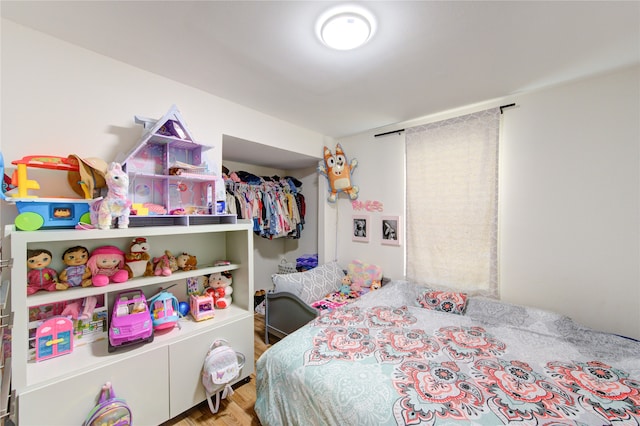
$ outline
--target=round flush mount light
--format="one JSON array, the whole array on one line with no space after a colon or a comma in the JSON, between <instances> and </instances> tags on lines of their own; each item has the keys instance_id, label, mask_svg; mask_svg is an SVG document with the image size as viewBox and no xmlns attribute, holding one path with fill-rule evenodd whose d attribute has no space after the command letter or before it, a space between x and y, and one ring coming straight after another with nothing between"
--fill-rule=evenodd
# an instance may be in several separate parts
<instances>
[{"instance_id":1,"label":"round flush mount light","mask_svg":"<svg viewBox=\"0 0 640 426\"><path fill-rule=\"evenodd\" d=\"M323 43L329 47L339 50L350 50L358 47L366 43L375 34L376 24L373 15L364 8L354 5L343 5L329 10L322 14L318 20L316 26L316 34Z\"/></svg>"}]
</instances>

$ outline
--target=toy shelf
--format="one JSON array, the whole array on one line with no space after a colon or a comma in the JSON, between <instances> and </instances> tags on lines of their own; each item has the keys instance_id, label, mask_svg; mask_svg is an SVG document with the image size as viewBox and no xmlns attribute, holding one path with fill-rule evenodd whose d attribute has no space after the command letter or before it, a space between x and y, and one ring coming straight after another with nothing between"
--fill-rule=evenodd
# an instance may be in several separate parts
<instances>
[{"instance_id":1,"label":"toy shelf","mask_svg":"<svg viewBox=\"0 0 640 426\"><path fill-rule=\"evenodd\" d=\"M106 292L122 292L127 290L140 288L152 285L159 285L181 281L187 278L208 275L218 272L237 270L241 265L233 264L222 266L202 265L198 263L198 269L190 271L177 271L169 276L154 276L133 278L123 283L111 284L105 287L98 287L74 288L63 291L45 292L42 291L27 297L27 301L30 306L42 305L103 294Z\"/></svg>"},{"instance_id":2,"label":"toy shelf","mask_svg":"<svg viewBox=\"0 0 640 426\"><path fill-rule=\"evenodd\" d=\"M71 376L83 374L87 370L111 366L115 368L124 360L161 348L165 348L178 342L195 338L214 327L222 327L235 321L246 317L247 313L245 309L233 305L223 310L217 310L214 318L198 322L188 317L183 318L179 320L179 325L167 333L156 333L153 342L123 348L111 353L107 351L107 338L74 348L73 354L50 359L40 362L30 361L27 365L27 375L26 386L44 386L55 383L60 380ZM74 362L68 362L71 357ZM203 360L197 360L201 365Z\"/></svg>"},{"instance_id":3,"label":"toy shelf","mask_svg":"<svg viewBox=\"0 0 640 426\"><path fill-rule=\"evenodd\" d=\"M9 298L13 317L11 358L6 360L5 376L11 373L11 380L3 380L1 392L13 392L17 410L15 424L36 424L59 425L82 424L84 417L95 404L96 396L104 383L110 381L136 414L136 424L160 424L203 401L205 396L201 383L201 366L209 345L215 338L224 338L248 359L238 382L253 374L253 316L253 229L251 221L236 221L235 223L205 224L198 226L148 226L120 229L19 231L12 225L6 227L2 254L13 260L13 266L3 271L3 281L10 282ZM199 291L209 274L232 270L233 302L228 308L215 310L214 318L196 322L189 316L180 319L173 329L155 331L153 342L141 342L109 352L107 332L95 341L80 339L71 353L40 361L30 359L29 336L29 308L93 296L103 299L108 314L107 330L114 302L120 292L139 289L149 298L165 288L182 301L187 301L189 292L195 288ZM40 292L27 296L27 249L45 248L53 253L51 267L58 271L63 269L61 255L67 248L79 245L91 250L104 245L114 245L126 252L132 240L144 236L151 246L150 257L158 257L168 250L177 255L185 252L198 258L197 270L177 271L169 276L136 277L119 284L112 283L102 287L73 288L61 291ZM229 260L229 265L213 266L218 260ZM54 398L50 396L74 394L74 398Z\"/></svg>"}]
</instances>

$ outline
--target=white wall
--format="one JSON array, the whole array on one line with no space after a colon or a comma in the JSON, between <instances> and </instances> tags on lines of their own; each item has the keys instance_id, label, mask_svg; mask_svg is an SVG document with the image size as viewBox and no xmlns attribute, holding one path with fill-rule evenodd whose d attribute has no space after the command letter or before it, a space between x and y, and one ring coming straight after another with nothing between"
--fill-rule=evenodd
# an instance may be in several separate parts
<instances>
[{"instance_id":1,"label":"white wall","mask_svg":"<svg viewBox=\"0 0 640 426\"><path fill-rule=\"evenodd\" d=\"M516 98L519 107L505 113L501 168L500 254L501 292L505 300L545 307L568 315L596 328L640 338L640 206L640 68L636 67Z\"/></svg>"},{"instance_id":2,"label":"white wall","mask_svg":"<svg viewBox=\"0 0 640 426\"><path fill-rule=\"evenodd\" d=\"M634 67L536 92L488 102L376 130L381 132L444 119L482 109L517 102L517 107L504 110L500 174L500 245L499 249L501 297L508 301L541 307L568 315L588 326L640 339L640 67ZM385 214L404 213L399 195L404 185L402 154L404 137L383 137L375 139L372 131L340 141L346 152L360 161L354 178L361 186L361 198L382 200ZM377 240L368 244L352 243L347 223L353 213L345 199L340 199L339 204L337 244L322 246L326 257L331 258L337 245L339 261L346 262L356 253L365 260L382 265L386 275L396 278L403 276L401 251L378 245ZM330 217L335 214L336 206L326 206L321 214ZM332 238L330 231L333 219L326 221L325 237Z\"/></svg>"},{"instance_id":3,"label":"white wall","mask_svg":"<svg viewBox=\"0 0 640 426\"><path fill-rule=\"evenodd\" d=\"M210 151L210 162L220 168L222 137L225 134L312 156L318 156L327 138L320 134L277 119L187 86L94 53L3 19L1 33L2 91L0 147L7 163L27 155L56 155L65 156L71 153L113 161L119 153L128 152L138 141L142 133L142 127L134 123L134 114L159 119L173 103L178 106L188 126L199 142L217 147ZM72 195L64 177L58 172L35 170L29 176L39 181L44 195ZM15 208L2 203L2 223L12 223L15 216Z\"/></svg>"},{"instance_id":4,"label":"white wall","mask_svg":"<svg viewBox=\"0 0 640 426\"><path fill-rule=\"evenodd\" d=\"M399 216L403 225L405 203L404 192L404 135L393 134L375 138L371 132L348 138L340 142L348 160L357 160L357 165L352 174L352 185L358 186L359 190L355 206L345 193L339 193L337 201L333 203L326 201L329 194L327 179L321 175L320 180L321 201L328 211L325 226L327 242L325 256L327 260L336 259L341 266L346 267L352 260L356 259L381 266L386 277L401 278L404 274L404 244L397 246L381 245L381 216ZM369 242L356 242L352 240L354 215L369 216ZM335 154L335 144L329 147ZM400 243L404 242L403 235Z\"/></svg>"}]
</instances>

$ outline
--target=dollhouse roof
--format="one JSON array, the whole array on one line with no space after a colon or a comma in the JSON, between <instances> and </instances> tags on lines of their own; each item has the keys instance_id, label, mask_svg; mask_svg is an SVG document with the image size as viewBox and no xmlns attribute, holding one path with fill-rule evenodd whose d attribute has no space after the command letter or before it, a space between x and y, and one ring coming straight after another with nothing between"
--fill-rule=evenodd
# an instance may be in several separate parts
<instances>
[{"instance_id":1,"label":"dollhouse roof","mask_svg":"<svg viewBox=\"0 0 640 426\"><path fill-rule=\"evenodd\" d=\"M144 132L139 144L136 145L120 162L124 165L140 151L149 141L153 137L155 143L162 142L171 143L172 147L188 149L200 147L203 152L213 147L196 143L193 136L176 105L172 105L170 109L159 120L143 117L138 115L134 116L136 124L142 124L144 128ZM162 136L166 136L166 140L162 140Z\"/></svg>"}]
</instances>

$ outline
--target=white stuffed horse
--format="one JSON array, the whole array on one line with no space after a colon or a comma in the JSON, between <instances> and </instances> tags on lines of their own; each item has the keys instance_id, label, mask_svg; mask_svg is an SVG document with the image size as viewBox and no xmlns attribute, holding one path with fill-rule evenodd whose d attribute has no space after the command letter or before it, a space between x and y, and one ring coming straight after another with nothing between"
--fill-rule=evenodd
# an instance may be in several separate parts
<instances>
[{"instance_id":1,"label":"white stuffed horse","mask_svg":"<svg viewBox=\"0 0 640 426\"><path fill-rule=\"evenodd\" d=\"M110 165L105 178L108 189L108 193L103 199L99 199L92 203L91 208L91 224L101 229L110 229L115 219L117 219L117 228L128 228L131 203L127 198L129 183L128 175L123 171L120 164L113 162Z\"/></svg>"}]
</instances>

